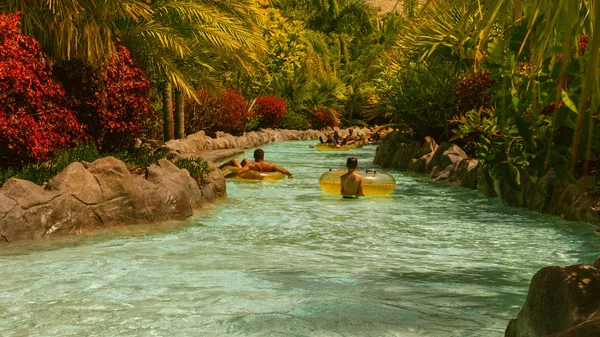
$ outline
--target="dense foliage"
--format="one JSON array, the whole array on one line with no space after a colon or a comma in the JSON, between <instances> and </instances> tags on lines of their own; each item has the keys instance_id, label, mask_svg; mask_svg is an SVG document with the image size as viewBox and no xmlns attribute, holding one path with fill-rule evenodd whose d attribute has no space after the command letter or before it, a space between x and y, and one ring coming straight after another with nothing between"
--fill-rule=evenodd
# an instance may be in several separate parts
<instances>
[{"instance_id":1,"label":"dense foliage","mask_svg":"<svg viewBox=\"0 0 600 337\"><path fill-rule=\"evenodd\" d=\"M65 92L61 84L54 79L51 69L38 44L33 38L23 35L19 27L20 17L16 14L0 14L0 166L19 165L28 162L48 159L50 154L62 147L71 145L84 136L84 127L79 124L72 111L65 106Z\"/></svg>"},{"instance_id":2,"label":"dense foliage","mask_svg":"<svg viewBox=\"0 0 600 337\"><path fill-rule=\"evenodd\" d=\"M71 62L61 67L57 67L55 72L62 81L68 93L70 106L76 113L77 119L87 126L88 133L97 143L99 148L104 152L113 152L132 145L135 138L140 137L143 131L142 127L147 120L154 120L158 118L150 106L149 99L150 83L143 71L135 65L128 50L122 46L117 45L115 58L102 69L95 69L80 62Z\"/></svg>"},{"instance_id":3,"label":"dense foliage","mask_svg":"<svg viewBox=\"0 0 600 337\"><path fill-rule=\"evenodd\" d=\"M216 94L212 94L202 90L199 95L199 102L190 101L186 106L185 125L187 135L202 130L213 136L217 131L222 131L236 135L241 134L245 129L247 123L253 116L253 112L248 107L247 103L238 91L230 89L220 95Z\"/></svg>"},{"instance_id":4,"label":"dense foliage","mask_svg":"<svg viewBox=\"0 0 600 337\"><path fill-rule=\"evenodd\" d=\"M257 98L254 105L255 114L260 117L259 125L264 128L277 128L280 120L285 116L286 112L286 103L281 99L275 96L271 95L263 96Z\"/></svg>"}]
</instances>

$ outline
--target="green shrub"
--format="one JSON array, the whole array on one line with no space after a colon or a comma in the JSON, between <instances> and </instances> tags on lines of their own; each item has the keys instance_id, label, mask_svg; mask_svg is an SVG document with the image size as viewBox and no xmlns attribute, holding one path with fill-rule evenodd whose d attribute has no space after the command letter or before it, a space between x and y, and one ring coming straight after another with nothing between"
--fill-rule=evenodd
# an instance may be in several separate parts
<instances>
[{"instance_id":1,"label":"green shrub","mask_svg":"<svg viewBox=\"0 0 600 337\"><path fill-rule=\"evenodd\" d=\"M17 178L31 181L39 185L46 183L51 178L59 173L71 163L79 161L86 161L90 162L102 157L97 148L92 142L73 148L64 148L57 150L52 158L48 161L40 163L31 163L21 167L17 168L12 167L4 169L0 169L0 186L4 184L9 178Z\"/></svg>"},{"instance_id":2,"label":"green shrub","mask_svg":"<svg viewBox=\"0 0 600 337\"><path fill-rule=\"evenodd\" d=\"M191 177L195 179L200 186L206 186L209 182L207 176L214 170L209 167L207 162L201 158L180 158L173 163L180 169L185 169L189 172Z\"/></svg>"},{"instance_id":3,"label":"green shrub","mask_svg":"<svg viewBox=\"0 0 600 337\"><path fill-rule=\"evenodd\" d=\"M449 138L449 126L447 121L455 114L456 91L458 79L455 70L443 62L428 64L406 62L399 71L387 74L381 92L381 100L380 113L389 116L389 122L401 124L412 130L417 138L431 136L438 140Z\"/></svg>"},{"instance_id":4,"label":"green shrub","mask_svg":"<svg viewBox=\"0 0 600 337\"><path fill-rule=\"evenodd\" d=\"M285 129L298 130L306 130L311 128L311 122L309 117L302 113L294 111L288 111L288 113L281 119L279 123L281 128Z\"/></svg>"},{"instance_id":5,"label":"green shrub","mask_svg":"<svg viewBox=\"0 0 600 337\"><path fill-rule=\"evenodd\" d=\"M61 149L57 151L55 155L49 161L41 163L33 163L17 168L12 168L0 169L0 187L10 178L17 178L30 181L40 185L42 185L65 169L70 163L83 161L92 162L102 157L104 157L93 143L88 143L78 147ZM146 150L139 148L112 154L112 155L125 163L129 170L135 173L142 173L143 169L155 163L164 158L172 160L171 151L167 148L159 148L153 151ZM187 169L200 186L205 186L208 182L206 175L212 171L205 160L199 159L179 159L174 162L177 167Z\"/></svg>"}]
</instances>

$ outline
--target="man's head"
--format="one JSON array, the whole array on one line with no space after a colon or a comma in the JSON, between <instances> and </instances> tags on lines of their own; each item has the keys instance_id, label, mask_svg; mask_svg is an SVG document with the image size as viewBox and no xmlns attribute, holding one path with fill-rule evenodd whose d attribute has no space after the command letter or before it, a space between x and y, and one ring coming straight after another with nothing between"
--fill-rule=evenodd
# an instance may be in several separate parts
<instances>
[{"instance_id":1,"label":"man's head","mask_svg":"<svg viewBox=\"0 0 600 337\"><path fill-rule=\"evenodd\" d=\"M255 161L260 161L264 160L264 151L261 149L256 149L254 152L254 157Z\"/></svg>"},{"instance_id":2,"label":"man's head","mask_svg":"<svg viewBox=\"0 0 600 337\"><path fill-rule=\"evenodd\" d=\"M346 167L349 169L356 169L358 165L358 161L356 157L349 157L347 160Z\"/></svg>"}]
</instances>

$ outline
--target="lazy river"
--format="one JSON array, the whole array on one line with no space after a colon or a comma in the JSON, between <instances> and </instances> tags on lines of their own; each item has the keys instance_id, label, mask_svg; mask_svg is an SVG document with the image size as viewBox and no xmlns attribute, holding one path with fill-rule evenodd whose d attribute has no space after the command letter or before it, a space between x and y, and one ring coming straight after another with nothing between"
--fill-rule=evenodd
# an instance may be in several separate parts
<instances>
[{"instance_id":1,"label":"lazy river","mask_svg":"<svg viewBox=\"0 0 600 337\"><path fill-rule=\"evenodd\" d=\"M68 238L41 243L0 246L0 336L489 336L502 336L509 319L515 318L524 302L532 275L543 266L591 263L600 251L600 240L594 233L595 226L503 206L498 199L488 199L474 191L434 182L425 177L389 170L399 185L390 196L347 200L321 192L317 178L329 168L342 168L348 155L357 156L361 169L371 168L375 147L366 147L348 152L320 152L307 147L314 142L290 142L265 146L266 159L289 169L296 178L269 183L245 183L233 180L227 183L228 198L206 208L184 224L172 226L133 226L127 230L113 229L87 237Z\"/></svg>"}]
</instances>

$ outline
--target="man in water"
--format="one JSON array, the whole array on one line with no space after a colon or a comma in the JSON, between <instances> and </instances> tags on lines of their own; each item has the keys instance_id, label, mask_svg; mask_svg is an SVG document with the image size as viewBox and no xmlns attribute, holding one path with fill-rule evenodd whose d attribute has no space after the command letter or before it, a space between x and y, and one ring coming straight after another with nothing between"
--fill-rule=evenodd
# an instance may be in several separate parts
<instances>
[{"instance_id":1,"label":"man in water","mask_svg":"<svg viewBox=\"0 0 600 337\"><path fill-rule=\"evenodd\" d=\"M251 170L258 172L280 172L285 175L289 178L293 178L292 174L284 168L278 166L270 162L264 162L264 151L261 149L256 149L253 154L255 162L250 162L248 159L244 158L241 163L234 159L227 162L219 167L221 169L225 166L234 166L240 169L227 175L229 177L242 174Z\"/></svg>"},{"instance_id":2,"label":"man in water","mask_svg":"<svg viewBox=\"0 0 600 337\"><path fill-rule=\"evenodd\" d=\"M362 178L356 171L358 167L358 162L357 158L353 157L348 157L346 166L349 171L340 177L341 183L341 192L342 196L346 198L350 198L364 195L363 191Z\"/></svg>"}]
</instances>

